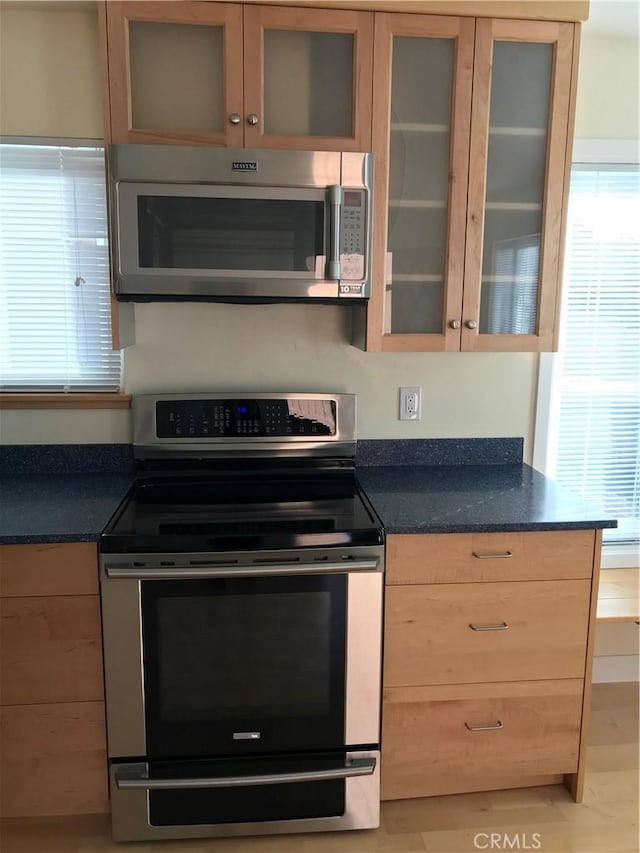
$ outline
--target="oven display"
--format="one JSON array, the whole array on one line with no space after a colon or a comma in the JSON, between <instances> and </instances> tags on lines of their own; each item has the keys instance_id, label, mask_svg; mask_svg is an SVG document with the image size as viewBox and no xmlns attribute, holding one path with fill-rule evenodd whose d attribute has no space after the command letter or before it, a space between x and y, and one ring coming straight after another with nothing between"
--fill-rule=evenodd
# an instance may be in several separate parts
<instances>
[{"instance_id":1,"label":"oven display","mask_svg":"<svg viewBox=\"0 0 640 853\"><path fill-rule=\"evenodd\" d=\"M303 436L307 437L332 436L336 434L336 403L330 400L290 399L224 399L194 400L167 400L156 402L156 434L158 438L274 437Z\"/></svg>"}]
</instances>

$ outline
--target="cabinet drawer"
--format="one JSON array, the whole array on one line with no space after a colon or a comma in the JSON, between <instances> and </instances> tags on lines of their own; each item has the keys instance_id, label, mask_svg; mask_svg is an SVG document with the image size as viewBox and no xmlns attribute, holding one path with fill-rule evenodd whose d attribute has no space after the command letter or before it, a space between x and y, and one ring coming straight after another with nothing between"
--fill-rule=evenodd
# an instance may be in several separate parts
<instances>
[{"instance_id":1,"label":"cabinet drawer","mask_svg":"<svg viewBox=\"0 0 640 853\"><path fill-rule=\"evenodd\" d=\"M593 530L458 534L388 535L386 546L386 584L457 583L483 581L589 578L592 574L595 534Z\"/></svg>"},{"instance_id":2,"label":"cabinet drawer","mask_svg":"<svg viewBox=\"0 0 640 853\"><path fill-rule=\"evenodd\" d=\"M386 588L384 686L388 687L557 678L580 678L584 677L591 581L585 580L470 584L440 584Z\"/></svg>"},{"instance_id":3,"label":"cabinet drawer","mask_svg":"<svg viewBox=\"0 0 640 853\"><path fill-rule=\"evenodd\" d=\"M0 817L27 817L105 813L109 811L104 706L102 702L81 702L7 707L0 709Z\"/></svg>"},{"instance_id":4,"label":"cabinet drawer","mask_svg":"<svg viewBox=\"0 0 640 853\"><path fill-rule=\"evenodd\" d=\"M0 546L0 597L35 596L98 595L98 575L97 546L93 543L13 545Z\"/></svg>"},{"instance_id":5,"label":"cabinet drawer","mask_svg":"<svg viewBox=\"0 0 640 853\"><path fill-rule=\"evenodd\" d=\"M2 650L0 661L0 706L42 703L103 700L103 690L99 607L98 596L53 596L3 599L0 617L0 643Z\"/></svg>"},{"instance_id":6,"label":"cabinet drawer","mask_svg":"<svg viewBox=\"0 0 640 853\"><path fill-rule=\"evenodd\" d=\"M405 688L383 691L382 773L382 799L398 799L528 785L545 776L575 772L577 766L582 704L583 681L577 679L558 681L519 682L506 684Z\"/></svg>"}]
</instances>

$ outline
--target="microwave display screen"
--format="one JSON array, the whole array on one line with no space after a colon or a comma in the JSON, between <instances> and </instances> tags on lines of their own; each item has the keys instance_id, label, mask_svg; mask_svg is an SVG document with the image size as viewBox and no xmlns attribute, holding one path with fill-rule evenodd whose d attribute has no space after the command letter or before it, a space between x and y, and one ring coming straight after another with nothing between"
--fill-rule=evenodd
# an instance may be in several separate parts
<instances>
[{"instance_id":1,"label":"microwave display screen","mask_svg":"<svg viewBox=\"0 0 640 853\"><path fill-rule=\"evenodd\" d=\"M322 201L309 200L200 197L157 195L139 195L137 201L139 267L150 269L199 270L237 270L309 272L313 274L317 266L317 258L324 256L325 206Z\"/></svg>"},{"instance_id":2,"label":"microwave display screen","mask_svg":"<svg viewBox=\"0 0 640 853\"><path fill-rule=\"evenodd\" d=\"M345 191L343 197L345 207L361 207L363 202L363 196L362 192L358 191Z\"/></svg>"}]
</instances>

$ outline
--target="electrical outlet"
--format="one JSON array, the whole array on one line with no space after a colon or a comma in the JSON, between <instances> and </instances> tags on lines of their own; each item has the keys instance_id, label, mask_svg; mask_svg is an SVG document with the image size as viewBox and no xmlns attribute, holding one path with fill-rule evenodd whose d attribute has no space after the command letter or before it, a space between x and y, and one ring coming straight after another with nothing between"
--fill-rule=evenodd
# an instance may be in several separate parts
<instances>
[{"instance_id":1,"label":"electrical outlet","mask_svg":"<svg viewBox=\"0 0 640 853\"><path fill-rule=\"evenodd\" d=\"M400 387L400 405L399 420L419 420L421 416L421 388L416 386L410 387Z\"/></svg>"}]
</instances>

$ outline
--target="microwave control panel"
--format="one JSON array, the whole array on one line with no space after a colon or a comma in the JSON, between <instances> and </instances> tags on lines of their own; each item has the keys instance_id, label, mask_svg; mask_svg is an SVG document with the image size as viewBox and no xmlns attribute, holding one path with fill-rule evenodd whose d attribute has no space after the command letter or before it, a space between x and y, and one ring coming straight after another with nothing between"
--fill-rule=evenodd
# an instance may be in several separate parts
<instances>
[{"instance_id":1,"label":"microwave control panel","mask_svg":"<svg viewBox=\"0 0 640 853\"><path fill-rule=\"evenodd\" d=\"M203 400L193 399L186 400L160 401L156 403L156 437L161 438L181 438L186 439L220 437L237 437L260 436L264 437L331 436L336 435L336 403L330 400L284 399L220 399Z\"/></svg>"},{"instance_id":2,"label":"microwave control panel","mask_svg":"<svg viewBox=\"0 0 640 853\"><path fill-rule=\"evenodd\" d=\"M343 193L341 227L340 248L341 281L362 281L365 277L366 225L366 201L365 190L359 189L344 189ZM343 287L341 292L345 292Z\"/></svg>"}]
</instances>

